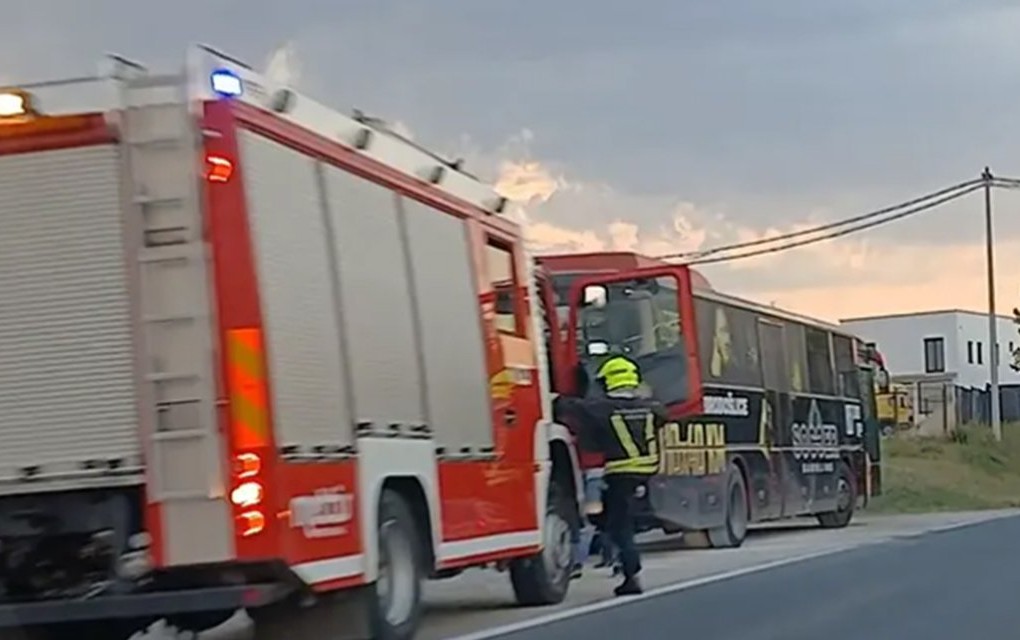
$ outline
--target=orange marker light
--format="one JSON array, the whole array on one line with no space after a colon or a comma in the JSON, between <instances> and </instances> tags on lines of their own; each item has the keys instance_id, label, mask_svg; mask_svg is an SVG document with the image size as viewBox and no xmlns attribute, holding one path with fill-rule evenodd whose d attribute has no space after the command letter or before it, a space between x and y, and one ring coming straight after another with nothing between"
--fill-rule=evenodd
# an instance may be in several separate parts
<instances>
[{"instance_id":1,"label":"orange marker light","mask_svg":"<svg viewBox=\"0 0 1020 640\"><path fill-rule=\"evenodd\" d=\"M263 531L265 526L265 517L263 513L259 511L249 511L243 513L239 516L238 531L242 537L249 537L257 534Z\"/></svg>"},{"instance_id":2,"label":"orange marker light","mask_svg":"<svg viewBox=\"0 0 1020 640\"><path fill-rule=\"evenodd\" d=\"M223 156L212 154L206 156L206 177L209 182L225 183L229 180L233 172L233 163Z\"/></svg>"},{"instance_id":3,"label":"orange marker light","mask_svg":"<svg viewBox=\"0 0 1020 640\"><path fill-rule=\"evenodd\" d=\"M236 455L236 474L239 479L244 479L253 477L257 475L261 469L261 460L258 455L249 452Z\"/></svg>"}]
</instances>

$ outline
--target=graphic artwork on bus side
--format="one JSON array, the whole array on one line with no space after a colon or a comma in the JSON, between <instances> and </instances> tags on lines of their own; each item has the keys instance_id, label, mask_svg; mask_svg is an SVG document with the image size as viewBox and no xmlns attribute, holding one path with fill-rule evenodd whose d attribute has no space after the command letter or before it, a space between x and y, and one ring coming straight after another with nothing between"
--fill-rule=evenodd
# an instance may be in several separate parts
<instances>
[{"instance_id":1,"label":"graphic artwork on bus side","mask_svg":"<svg viewBox=\"0 0 1020 640\"><path fill-rule=\"evenodd\" d=\"M802 474L831 473L835 470L835 461L839 459L839 428L836 424L824 422L817 399L812 399L806 422L797 422L792 425L792 444L794 448L794 457L801 462L801 470Z\"/></svg>"},{"instance_id":2,"label":"graphic artwork on bus side","mask_svg":"<svg viewBox=\"0 0 1020 640\"><path fill-rule=\"evenodd\" d=\"M722 473L726 468L726 425L719 422L695 422L684 425L672 422L665 425L663 431L660 464L661 473L665 475L682 476L700 476Z\"/></svg>"}]
</instances>

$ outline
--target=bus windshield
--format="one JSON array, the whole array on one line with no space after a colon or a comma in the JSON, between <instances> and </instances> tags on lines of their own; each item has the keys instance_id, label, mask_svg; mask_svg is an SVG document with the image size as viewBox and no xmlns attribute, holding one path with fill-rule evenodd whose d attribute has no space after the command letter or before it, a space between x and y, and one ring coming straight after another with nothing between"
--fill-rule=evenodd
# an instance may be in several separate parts
<instances>
[{"instance_id":1,"label":"bus windshield","mask_svg":"<svg viewBox=\"0 0 1020 640\"><path fill-rule=\"evenodd\" d=\"M578 318L578 357L586 374L591 377L606 358L613 355L625 355L638 364L644 380L653 396L665 404L675 404L689 399L687 354L679 309L679 300L676 281L671 277L665 276L646 280L599 284L599 300L590 302L581 307ZM590 385L596 392L598 385Z\"/></svg>"}]
</instances>

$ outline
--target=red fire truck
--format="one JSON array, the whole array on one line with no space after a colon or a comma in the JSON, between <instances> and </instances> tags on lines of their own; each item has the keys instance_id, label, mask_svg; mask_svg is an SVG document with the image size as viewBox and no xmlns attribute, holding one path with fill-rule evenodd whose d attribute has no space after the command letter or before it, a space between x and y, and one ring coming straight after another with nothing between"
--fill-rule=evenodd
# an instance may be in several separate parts
<instances>
[{"instance_id":1,"label":"red fire truck","mask_svg":"<svg viewBox=\"0 0 1020 640\"><path fill-rule=\"evenodd\" d=\"M164 76L117 57L104 78L22 85L0 91L0 606L0 637L49 637L62 631L109 639L162 617L181 628L208 628L241 607L250 612L260 637L410 638L420 618L421 579L450 577L470 566L507 568L519 602L538 605L562 601L569 581L570 527L576 524L576 470L568 430L549 421L550 394L529 262L518 226L499 216L507 201L459 168L360 114L344 116L207 47L194 48L182 73ZM97 104L63 115L51 107L68 99Z\"/></svg>"}]
</instances>

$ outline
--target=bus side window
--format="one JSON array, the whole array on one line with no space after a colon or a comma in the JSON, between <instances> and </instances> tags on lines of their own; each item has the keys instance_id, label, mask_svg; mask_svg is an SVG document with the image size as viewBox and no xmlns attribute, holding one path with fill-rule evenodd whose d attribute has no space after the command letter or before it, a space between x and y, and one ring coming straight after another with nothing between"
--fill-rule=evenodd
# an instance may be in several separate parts
<instances>
[{"instance_id":1,"label":"bus side window","mask_svg":"<svg viewBox=\"0 0 1020 640\"><path fill-rule=\"evenodd\" d=\"M853 359L853 341L848 337L834 334L832 342L839 387L837 391L843 397L860 398L860 392L857 367Z\"/></svg>"}]
</instances>

